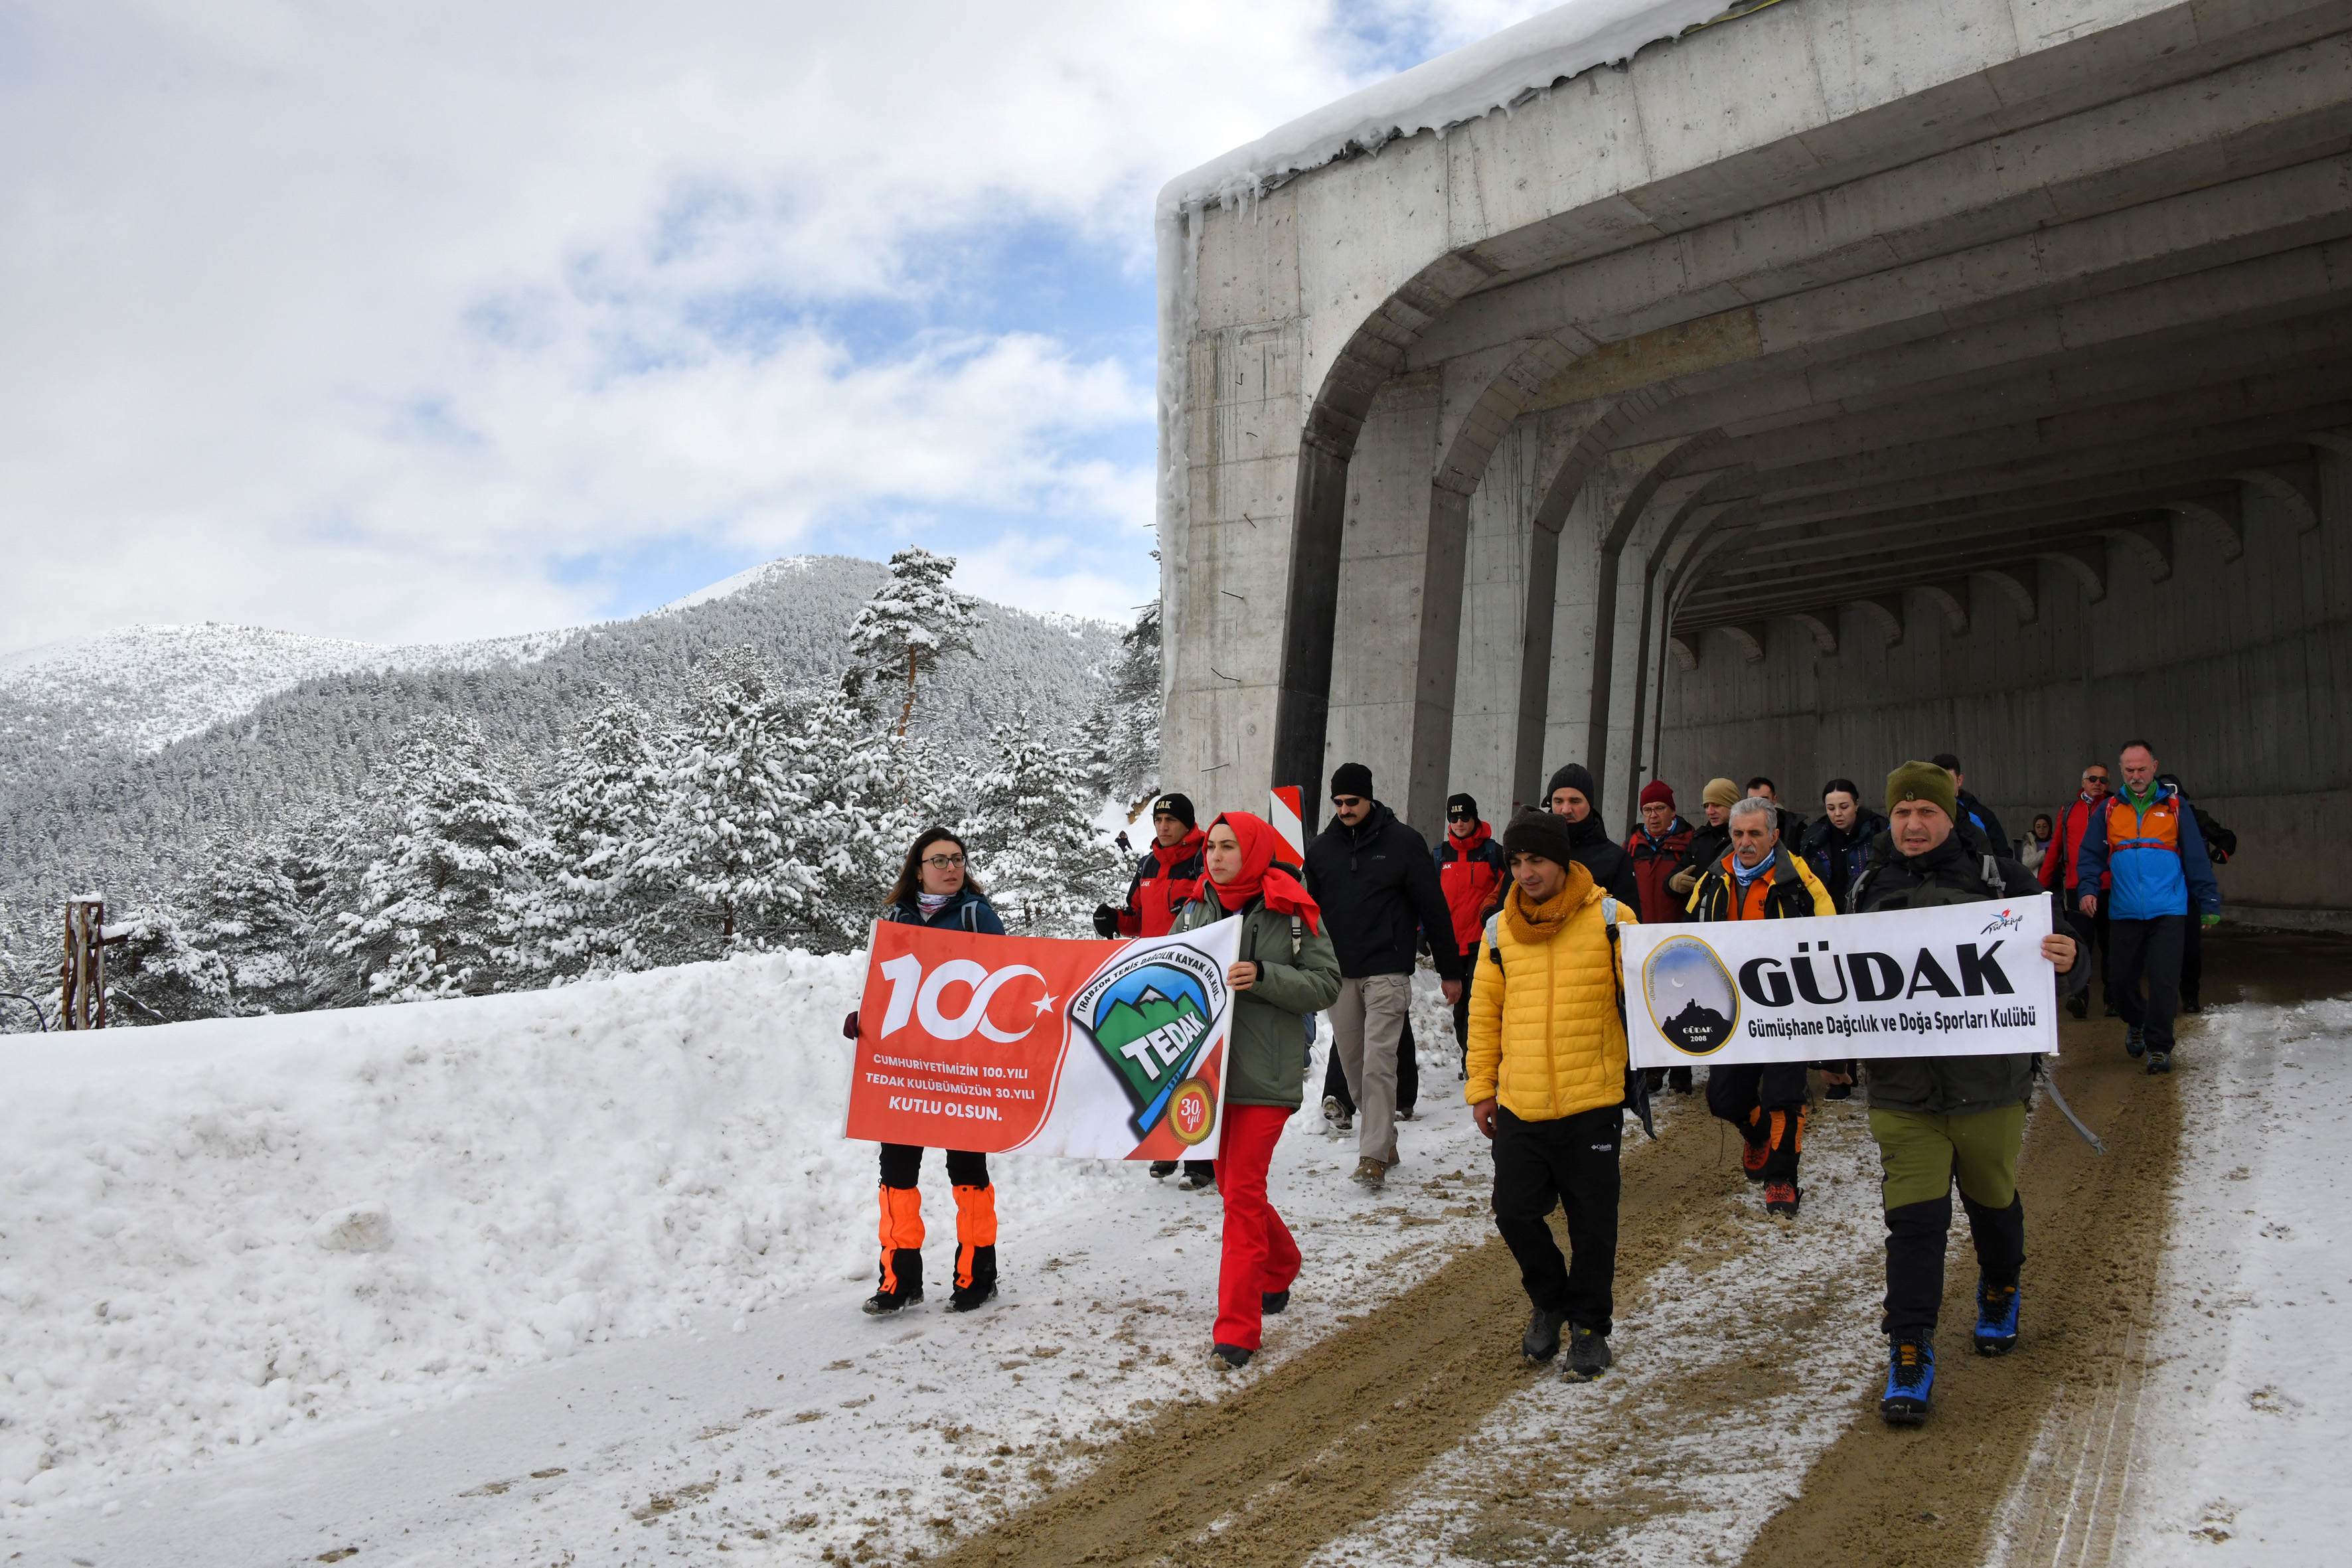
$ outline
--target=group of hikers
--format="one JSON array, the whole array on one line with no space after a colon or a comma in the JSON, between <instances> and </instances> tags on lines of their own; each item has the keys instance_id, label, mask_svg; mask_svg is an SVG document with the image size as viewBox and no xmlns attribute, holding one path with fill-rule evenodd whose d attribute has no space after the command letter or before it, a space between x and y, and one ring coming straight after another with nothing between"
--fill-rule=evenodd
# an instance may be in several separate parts
<instances>
[{"instance_id":1,"label":"group of hikers","mask_svg":"<svg viewBox=\"0 0 2352 1568\"><path fill-rule=\"evenodd\" d=\"M1204 828L1181 793L1152 801L1153 834L1121 902L1095 911L1101 936L1158 936L1241 915L1221 1139L1213 1160L1187 1163L1179 1184L1220 1194L1224 1223L1213 1355L1238 1369L1261 1347L1263 1317L1286 1309L1301 1254L1267 1195L1267 1171L1283 1123L1303 1105L1315 1014L1329 1016L1334 1077L1322 1106L1330 1128L1356 1133L1355 1183L1377 1193L1398 1161L1401 1065L1409 1068L1412 974L1425 960L1453 1008L1465 1100L1494 1155L1493 1214L1531 1302L1521 1353L1591 1380L1610 1366L1622 1127L1654 1090L1694 1091L1691 1069L1630 1069L1619 928L1633 923L1796 918L1919 909L2050 891L2058 911L2042 948L2075 1016L2084 1016L2094 955L2105 956L2103 995L2150 1073L2169 1071L2184 952L2221 907L2211 866L2234 847L2137 740L2122 749L2116 792L2103 763L2084 769L2078 798L2011 842L1950 754L1905 763L1885 776L1882 815L1846 777L1829 781L1814 823L1781 804L1770 778L1710 781L1695 825L1662 779L1641 790L1638 822L1622 844L1605 831L1596 780L1582 765L1560 767L1538 808L1517 811L1497 841L1469 795L1450 797L1445 835L1434 848L1377 797L1369 767L1350 762L1330 777L1331 818L1295 865L1273 826L1248 812L1223 812ZM1979 1263L1974 1350L1999 1356L2017 1342L2025 1230L2017 1174L2038 1057L2021 1053L1711 1066L1705 1087L1709 1111L1736 1128L1767 1213L1795 1218L1812 1071L1831 1100L1862 1089L1885 1173L1889 1370L1880 1411L1892 1424L1918 1425L1929 1407L1953 1186L1958 1186ZM913 846L883 919L989 932L1001 931L951 833L934 827ZM922 1299L918 1148L882 1146L881 1284L865 1310L884 1316ZM970 1310L995 1294L995 1215L984 1156L950 1152L959 1243L950 1310ZM1561 1207L1570 1247L1563 1257L1547 1220Z\"/></svg>"}]
</instances>

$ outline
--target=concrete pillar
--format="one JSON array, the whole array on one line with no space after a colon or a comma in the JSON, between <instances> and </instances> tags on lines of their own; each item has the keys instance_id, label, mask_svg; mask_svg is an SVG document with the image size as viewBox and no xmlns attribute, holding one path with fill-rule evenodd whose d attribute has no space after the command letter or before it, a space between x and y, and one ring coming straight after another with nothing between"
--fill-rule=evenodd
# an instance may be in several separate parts
<instances>
[{"instance_id":1,"label":"concrete pillar","mask_svg":"<svg viewBox=\"0 0 2352 1568\"><path fill-rule=\"evenodd\" d=\"M1464 790L1475 796L1487 820L1499 831L1520 795L1513 772L1517 739L1520 679L1524 651L1526 586L1533 542L1538 434L1534 419L1522 418L1499 441L1467 510L1465 579L1455 682L1453 760L1447 794Z\"/></svg>"}]
</instances>

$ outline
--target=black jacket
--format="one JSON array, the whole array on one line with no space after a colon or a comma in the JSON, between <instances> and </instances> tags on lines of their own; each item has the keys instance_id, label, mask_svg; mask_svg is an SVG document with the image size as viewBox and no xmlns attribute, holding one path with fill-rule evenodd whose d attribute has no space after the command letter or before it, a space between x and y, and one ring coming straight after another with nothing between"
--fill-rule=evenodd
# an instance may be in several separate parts
<instances>
[{"instance_id":1,"label":"black jacket","mask_svg":"<svg viewBox=\"0 0 2352 1568\"><path fill-rule=\"evenodd\" d=\"M1453 932L1451 915L1428 845L1418 832L1397 819L1391 809L1375 801L1363 823L1351 830L1335 817L1306 849L1305 885L1323 911L1345 978L1411 973L1424 932L1437 970L1445 979L1460 979L1464 966Z\"/></svg>"},{"instance_id":2,"label":"black jacket","mask_svg":"<svg viewBox=\"0 0 2352 1568\"><path fill-rule=\"evenodd\" d=\"M1797 849L1811 866L1841 911L1846 911L1852 880L1865 868L1870 842L1889 828L1886 819L1865 807L1861 807L1852 833L1841 833L1826 815L1813 822Z\"/></svg>"},{"instance_id":3,"label":"black jacket","mask_svg":"<svg viewBox=\"0 0 2352 1568\"><path fill-rule=\"evenodd\" d=\"M1862 913L2025 897L2048 897L2032 872L2007 855L1993 855L1993 882L1986 879L1984 841L1958 830L1943 845L1915 859L1893 853L1890 837L1882 833L1874 844L1872 864L1858 877L1851 893L1852 912ZM1868 1099L1871 1109L1906 1110L1938 1115L1966 1114L2026 1102L2030 1095L2036 1058L2030 1053L1877 1058L1867 1062ZM2057 977L2060 998L2080 992L2087 981L2090 967L2079 951L2074 967ZM2053 924L2060 934L2073 934L2064 921Z\"/></svg>"},{"instance_id":4,"label":"black jacket","mask_svg":"<svg viewBox=\"0 0 2352 1568\"><path fill-rule=\"evenodd\" d=\"M1728 821L1721 825L1707 825L1703 818L1696 826L1677 874L1682 870L1695 870L1702 874L1719 861L1729 847Z\"/></svg>"},{"instance_id":5,"label":"black jacket","mask_svg":"<svg viewBox=\"0 0 2352 1568\"><path fill-rule=\"evenodd\" d=\"M2014 843L2007 835L1998 816L1967 790L1961 788L1957 793L1962 815L1973 818L1976 825L1991 843L1997 855L2007 857L2014 854Z\"/></svg>"},{"instance_id":6,"label":"black jacket","mask_svg":"<svg viewBox=\"0 0 2352 1568\"><path fill-rule=\"evenodd\" d=\"M1609 836L1599 812L1590 812L1582 820L1569 824L1571 859L1584 866L1596 884L1616 900L1638 921L1642 912L1639 881L1631 855Z\"/></svg>"}]
</instances>

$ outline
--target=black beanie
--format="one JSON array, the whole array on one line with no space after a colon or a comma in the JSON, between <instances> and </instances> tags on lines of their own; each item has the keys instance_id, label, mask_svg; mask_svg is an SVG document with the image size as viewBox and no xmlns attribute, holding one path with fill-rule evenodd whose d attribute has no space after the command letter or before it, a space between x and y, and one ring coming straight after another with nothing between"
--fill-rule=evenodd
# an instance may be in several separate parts
<instances>
[{"instance_id":1,"label":"black beanie","mask_svg":"<svg viewBox=\"0 0 2352 1568\"><path fill-rule=\"evenodd\" d=\"M1446 804L1446 816L1451 820L1457 809L1465 813L1468 819L1475 821L1479 816L1477 804L1473 796L1466 793L1458 793L1450 796Z\"/></svg>"},{"instance_id":2,"label":"black beanie","mask_svg":"<svg viewBox=\"0 0 2352 1568\"><path fill-rule=\"evenodd\" d=\"M1505 832L1503 845L1507 855L1533 854L1565 867L1572 863L1573 843L1570 826L1565 818L1547 811L1527 810L1511 820Z\"/></svg>"},{"instance_id":3,"label":"black beanie","mask_svg":"<svg viewBox=\"0 0 2352 1568\"><path fill-rule=\"evenodd\" d=\"M1593 813L1598 814L1601 805L1597 786L1589 770L1581 764L1570 763L1561 767L1552 776L1545 791L1544 808L1549 809L1551 796L1562 787L1571 788L1583 795Z\"/></svg>"},{"instance_id":4,"label":"black beanie","mask_svg":"<svg viewBox=\"0 0 2352 1568\"><path fill-rule=\"evenodd\" d=\"M1368 766L1360 763L1349 763L1341 765L1332 773L1330 792L1333 797L1349 795L1370 799L1374 795L1371 773Z\"/></svg>"},{"instance_id":5,"label":"black beanie","mask_svg":"<svg viewBox=\"0 0 2352 1568\"><path fill-rule=\"evenodd\" d=\"M1171 793L1155 798L1151 807L1151 816L1155 816L1164 814L1176 816L1189 831L1197 826L1195 809L1188 796L1180 793Z\"/></svg>"}]
</instances>

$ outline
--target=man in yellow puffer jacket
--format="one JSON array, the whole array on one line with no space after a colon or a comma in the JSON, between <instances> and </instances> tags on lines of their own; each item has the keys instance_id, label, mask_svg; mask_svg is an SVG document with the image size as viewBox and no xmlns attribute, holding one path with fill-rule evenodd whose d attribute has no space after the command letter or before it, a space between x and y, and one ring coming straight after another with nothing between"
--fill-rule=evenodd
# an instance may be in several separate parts
<instances>
[{"instance_id":1,"label":"man in yellow puffer jacket","mask_svg":"<svg viewBox=\"0 0 2352 1568\"><path fill-rule=\"evenodd\" d=\"M1634 924L1635 915L1602 890L1573 858L1566 819L1529 811L1509 824L1503 839L1513 882L1475 958L1479 966L1471 992L1465 1094L1480 1130L1493 1141L1496 1225L1520 1266L1533 1310L1521 1348L1529 1360L1547 1362L1558 1352L1564 1323L1570 1330L1569 1375L1585 1381L1608 1367L1620 1187L1619 1159L1628 1060L1617 950L1608 921ZM1546 1221L1556 1202L1566 1211L1572 1261L1563 1259Z\"/></svg>"}]
</instances>

